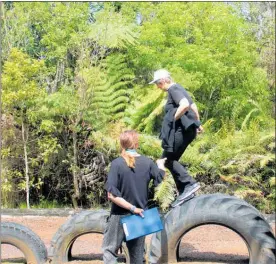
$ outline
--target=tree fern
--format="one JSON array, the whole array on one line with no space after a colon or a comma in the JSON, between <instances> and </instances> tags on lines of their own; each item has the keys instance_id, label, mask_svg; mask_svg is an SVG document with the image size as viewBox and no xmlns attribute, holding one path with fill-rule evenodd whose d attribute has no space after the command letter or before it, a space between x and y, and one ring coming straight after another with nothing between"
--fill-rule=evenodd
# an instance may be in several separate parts
<instances>
[{"instance_id":1,"label":"tree fern","mask_svg":"<svg viewBox=\"0 0 276 264\"><path fill-rule=\"evenodd\" d=\"M138 130L142 132L145 132L150 134L155 132L155 129L154 129L156 122L157 117L160 117L160 120L162 120L161 114L163 110L164 103L166 102L162 99L164 99L164 95L162 92L158 91L154 91L150 94L148 94L146 102L143 103L137 106L138 109L133 113L130 119L130 123L131 127Z\"/></svg>"},{"instance_id":2,"label":"tree fern","mask_svg":"<svg viewBox=\"0 0 276 264\"><path fill-rule=\"evenodd\" d=\"M155 159L160 158L162 153L161 142L157 137L148 135L146 134L140 133L139 140L139 152L147 156L149 156Z\"/></svg>"},{"instance_id":3,"label":"tree fern","mask_svg":"<svg viewBox=\"0 0 276 264\"><path fill-rule=\"evenodd\" d=\"M117 120L122 117L122 114L128 105L129 103L129 97L131 92L132 82L134 76L132 72L129 68L126 61L126 57L122 54L117 53L111 55L106 58L105 62L103 62L102 67L105 74L106 83L103 86L95 87L93 101L93 105L97 106L98 110L102 112L105 116L105 121Z\"/></svg>"},{"instance_id":4,"label":"tree fern","mask_svg":"<svg viewBox=\"0 0 276 264\"><path fill-rule=\"evenodd\" d=\"M123 17L121 13L115 11L107 7L108 3L104 9L97 13L95 17L96 17L96 23L91 26L91 30L89 34L89 38L95 40L99 45L104 46L108 48L115 49L122 49L127 47L127 46L136 44L137 38L137 34L135 29L136 25L128 23L128 21Z\"/></svg>"}]
</instances>

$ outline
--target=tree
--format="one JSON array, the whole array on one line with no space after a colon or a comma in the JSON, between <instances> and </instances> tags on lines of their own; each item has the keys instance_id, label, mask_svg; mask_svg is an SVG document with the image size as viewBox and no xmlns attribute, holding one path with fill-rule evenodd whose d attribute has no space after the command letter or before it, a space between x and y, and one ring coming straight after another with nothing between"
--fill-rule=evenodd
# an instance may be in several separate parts
<instances>
[{"instance_id":1,"label":"tree","mask_svg":"<svg viewBox=\"0 0 276 264\"><path fill-rule=\"evenodd\" d=\"M216 177L222 173L221 165L231 164L231 159L236 159L235 172L240 178L243 170L240 165L248 159L265 188L270 188L267 184L271 164L270 155L256 156L266 148L272 149L271 144L262 148L256 147L256 127L263 135L269 134L272 121L272 105L274 89L274 31L273 3L174 3L156 2L54 3L48 2L4 3L3 22L3 61L5 66L4 79L4 147L2 153L3 160L5 201L9 201L13 194L10 190L25 190L28 181L30 203L57 199L59 203L71 203L75 206L102 204L106 202L103 188L109 161L119 154L117 139L122 130L132 127L141 132L140 152L157 159L162 153L158 136L162 120L166 94L148 85L152 72L158 68L168 68L175 80L185 87L198 105L206 133L206 141L197 141L192 152L197 154L184 158L190 165L195 176L204 181L204 170ZM168 206L168 200L162 198L171 186L169 200L174 193L169 178L157 192L156 199L162 201L163 207ZM250 189L248 193L259 192L259 185L251 186L245 178L241 183ZM262 206L273 198L266 194L260 198L265 200L256 206ZM244 156L234 153L237 147L237 151L246 152ZM266 164L268 165L259 170L258 163ZM231 181L233 175L227 175ZM18 195L15 200L22 200ZM242 151L243 147L249 151Z\"/></svg>"},{"instance_id":2,"label":"tree","mask_svg":"<svg viewBox=\"0 0 276 264\"><path fill-rule=\"evenodd\" d=\"M20 48L34 58L44 59L47 67L47 91L51 93L55 92L64 82L70 82L72 75L72 70L75 61L74 50L82 43L83 39L87 36L89 25L91 18L91 12L89 12L89 3L69 3L32 2L28 3L13 3L12 7L4 11L4 29L3 48L5 54L9 54L9 51L14 47Z\"/></svg>"},{"instance_id":3,"label":"tree","mask_svg":"<svg viewBox=\"0 0 276 264\"><path fill-rule=\"evenodd\" d=\"M10 53L9 57L5 63L3 69L3 105L4 113L12 116L12 118L18 125L21 132L21 138L23 145L23 156L25 167L24 171L25 177L25 187L27 208L30 208L30 178L29 165L30 159L28 154L29 150L28 146L29 142L29 132L30 121L29 117L30 113L36 111L36 100L46 95L45 94L45 90L42 89L41 84L41 73L43 72L44 62L31 59L19 50L15 48L13 48Z\"/></svg>"},{"instance_id":4,"label":"tree","mask_svg":"<svg viewBox=\"0 0 276 264\"><path fill-rule=\"evenodd\" d=\"M150 73L159 68L167 68L175 78L175 81L180 83L186 87L198 105L201 113L202 121L206 122L210 117L215 119L213 126L218 129L224 120L230 120L237 123L241 126L244 119L255 106L251 103L252 99L261 105L268 95L266 74L264 70L256 66L259 59L257 52L257 44L249 24L230 6L220 3L147 3L147 9L140 8L141 20L139 44L128 49L128 54L134 65L136 75L143 75L145 84L151 79ZM259 112L254 112L251 118L258 116Z\"/></svg>"}]
</instances>

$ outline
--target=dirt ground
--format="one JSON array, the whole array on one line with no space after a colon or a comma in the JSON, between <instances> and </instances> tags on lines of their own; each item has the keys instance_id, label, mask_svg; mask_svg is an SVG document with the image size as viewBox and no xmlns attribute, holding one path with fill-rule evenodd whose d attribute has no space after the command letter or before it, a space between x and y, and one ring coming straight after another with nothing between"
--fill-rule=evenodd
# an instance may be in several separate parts
<instances>
[{"instance_id":1,"label":"dirt ground","mask_svg":"<svg viewBox=\"0 0 276 264\"><path fill-rule=\"evenodd\" d=\"M237 264L248 263L248 250L243 240L235 233L227 228L215 225L208 225L195 228L183 237L180 248L180 259L182 264L200 264L198 263L211 264L217 263ZM15 222L27 226L38 235L43 240L48 250L50 246L50 241L60 226L68 220L70 216L66 217L61 217L53 216L49 217L45 216L2 216L1 222ZM69 264L102 264L101 244L103 236L99 234L88 234L78 238L73 245L72 254L75 260L67 263ZM18 249L10 245L1 245L1 263L24 263L24 256ZM150 235L146 238L146 242L149 246L150 239ZM274 234L275 232L275 223L273 223Z\"/></svg>"}]
</instances>

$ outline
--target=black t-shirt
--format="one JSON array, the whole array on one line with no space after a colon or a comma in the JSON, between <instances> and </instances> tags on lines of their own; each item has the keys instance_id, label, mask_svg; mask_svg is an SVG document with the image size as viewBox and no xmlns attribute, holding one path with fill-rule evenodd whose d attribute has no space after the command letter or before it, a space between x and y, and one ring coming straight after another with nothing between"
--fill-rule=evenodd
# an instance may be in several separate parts
<instances>
[{"instance_id":1,"label":"black t-shirt","mask_svg":"<svg viewBox=\"0 0 276 264\"><path fill-rule=\"evenodd\" d=\"M193 101L192 99L188 93L181 85L177 84L173 84L168 90L168 98L165 107L165 112L167 112L172 108L176 108L179 106L179 102L184 98L186 98L191 106L192 103L193 105Z\"/></svg>"},{"instance_id":2,"label":"black t-shirt","mask_svg":"<svg viewBox=\"0 0 276 264\"><path fill-rule=\"evenodd\" d=\"M156 187L162 180L165 173L164 171L159 169L155 163L150 159L144 156L139 156L135 158L135 168L128 167L126 162L123 157L119 157L112 161L110 170L108 174L108 178L105 187L106 190L111 193L115 196L124 198L128 202L139 208L147 209L148 197L148 186L151 179ZM111 213L120 215L129 213L129 211L119 206L112 202Z\"/></svg>"},{"instance_id":3,"label":"black t-shirt","mask_svg":"<svg viewBox=\"0 0 276 264\"><path fill-rule=\"evenodd\" d=\"M186 98L191 106L192 103L193 105L193 101L191 97L188 93L181 85L177 84L173 84L168 90L168 98L165 107L165 111L166 113L173 108L178 108L179 106L180 101L184 98ZM182 131L186 129L193 124L195 124L198 126L200 126L196 123L198 123L196 116L196 115L193 110L189 109L181 118L181 121L180 119L176 121L175 126L175 130L178 131Z\"/></svg>"}]
</instances>

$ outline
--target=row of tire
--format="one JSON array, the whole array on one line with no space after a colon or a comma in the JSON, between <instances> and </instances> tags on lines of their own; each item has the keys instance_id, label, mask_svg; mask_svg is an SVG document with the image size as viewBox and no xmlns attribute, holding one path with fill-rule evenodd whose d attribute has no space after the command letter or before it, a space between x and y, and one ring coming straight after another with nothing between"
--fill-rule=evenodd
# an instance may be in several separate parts
<instances>
[{"instance_id":1,"label":"row of tire","mask_svg":"<svg viewBox=\"0 0 276 264\"><path fill-rule=\"evenodd\" d=\"M163 220L164 230L153 235L148 252L146 256L148 263L174 263L178 261L180 243L183 236L192 229L198 226L208 224L215 224L224 226L229 228L236 232L245 242L248 248L250 264L275 264L275 237L271 227L259 211L255 208L244 201L235 197L219 194L212 194L199 196L169 211L166 215L162 216ZM74 243L79 236L90 233L103 233L105 228L106 220L109 212L105 210L95 210L91 211L83 211L75 215L60 227L52 239L50 248L48 253L43 242L38 235L28 228L22 225L10 222L1 222L1 244L10 244L18 248L25 256L27 263L38 264L43 264L50 260L55 264L67 262L72 259L72 248ZM128 264L129 260L127 248L123 245L122 249Z\"/></svg>"}]
</instances>

